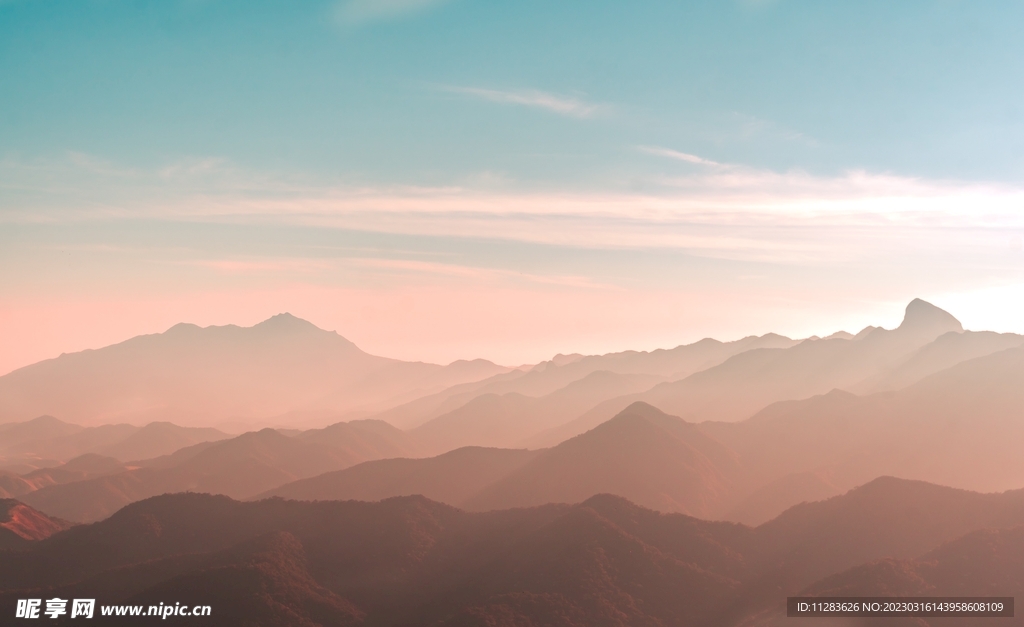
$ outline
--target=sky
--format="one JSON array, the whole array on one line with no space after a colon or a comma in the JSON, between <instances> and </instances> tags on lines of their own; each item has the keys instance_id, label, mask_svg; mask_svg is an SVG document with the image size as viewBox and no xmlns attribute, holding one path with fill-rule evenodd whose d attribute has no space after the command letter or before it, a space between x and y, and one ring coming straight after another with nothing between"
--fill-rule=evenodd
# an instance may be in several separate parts
<instances>
[{"instance_id":1,"label":"sky","mask_svg":"<svg viewBox=\"0 0 1024 627\"><path fill-rule=\"evenodd\" d=\"M796 337L899 323L905 303L918 296L950 310L969 328L1024 332L1024 2L723 0L713 2L404 0L242 1L220 0L0 0L0 373L58 355L165 330L177 322L251 325L284 310L343 335L373 354L443 363L478 356L509 365L538 362L557 353L650 350L713 337L726 340L772 331Z\"/></svg>"}]
</instances>

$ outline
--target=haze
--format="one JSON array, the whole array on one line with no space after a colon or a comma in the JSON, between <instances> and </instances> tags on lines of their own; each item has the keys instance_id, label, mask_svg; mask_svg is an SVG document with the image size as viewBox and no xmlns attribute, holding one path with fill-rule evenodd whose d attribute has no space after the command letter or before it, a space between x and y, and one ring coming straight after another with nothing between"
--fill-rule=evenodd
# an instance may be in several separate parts
<instances>
[{"instance_id":1,"label":"haze","mask_svg":"<svg viewBox=\"0 0 1024 627\"><path fill-rule=\"evenodd\" d=\"M0 0L0 623L49 622L64 600L95 600L97 625L142 621L225 627L663 627L781 627L809 625L1024 625L1024 617L799 618L786 616L787 597L1024 597L1024 2L732 0L693 2L413 0Z\"/></svg>"}]
</instances>

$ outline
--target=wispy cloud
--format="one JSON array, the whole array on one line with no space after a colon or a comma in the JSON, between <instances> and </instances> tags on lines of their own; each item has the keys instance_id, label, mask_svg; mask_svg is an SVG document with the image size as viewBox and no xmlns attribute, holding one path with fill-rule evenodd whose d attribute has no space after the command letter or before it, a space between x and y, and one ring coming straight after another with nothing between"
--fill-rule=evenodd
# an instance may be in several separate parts
<instances>
[{"instance_id":1,"label":"wispy cloud","mask_svg":"<svg viewBox=\"0 0 1024 627\"><path fill-rule=\"evenodd\" d=\"M691 154L682 152L667 148L654 146L637 146L638 150L652 155L659 156L690 163L718 167L728 167L727 165Z\"/></svg>"},{"instance_id":2,"label":"wispy cloud","mask_svg":"<svg viewBox=\"0 0 1024 627\"><path fill-rule=\"evenodd\" d=\"M345 25L359 25L370 22L396 19L424 11L447 2L451 0L344 0L337 5L336 16Z\"/></svg>"},{"instance_id":3,"label":"wispy cloud","mask_svg":"<svg viewBox=\"0 0 1024 627\"><path fill-rule=\"evenodd\" d=\"M446 86L441 89L447 91L497 103L518 105L543 109L559 114L579 118L592 118L607 110L607 106L587 102L577 98L553 94L537 90L514 90L510 91L472 87Z\"/></svg>"},{"instance_id":4,"label":"wispy cloud","mask_svg":"<svg viewBox=\"0 0 1024 627\"><path fill-rule=\"evenodd\" d=\"M920 241L925 232L936 250L957 246L991 248L992 237L1005 239L1009 230L1024 234L1024 217L1020 213L1024 189L902 177L890 174L853 171L833 176L820 176L798 170L779 172L720 162L669 149L646 147L656 154L699 166L693 173L649 178L648 191L541 192L480 185L439 187L392 186L358 187L245 171L217 159L195 158L148 171L127 169L76 154L63 165L0 160L0 223L32 223L73 219L150 219L200 223L275 224L430 237L490 238L557 246L611 249L648 248L684 250L695 255L732 259L799 263L826 257L878 255L880 247L901 255L907 241Z\"/></svg>"}]
</instances>

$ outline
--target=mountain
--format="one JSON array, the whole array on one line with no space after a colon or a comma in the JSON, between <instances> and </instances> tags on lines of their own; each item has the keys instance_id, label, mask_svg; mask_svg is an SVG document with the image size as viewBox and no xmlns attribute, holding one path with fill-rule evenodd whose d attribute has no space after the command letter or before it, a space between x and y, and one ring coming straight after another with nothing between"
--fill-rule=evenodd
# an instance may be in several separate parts
<instances>
[{"instance_id":1,"label":"mountain","mask_svg":"<svg viewBox=\"0 0 1024 627\"><path fill-rule=\"evenodd\" d=\"M188 427L244 418L256 420L304 409L346 412L378 410L467 381L482 379L507 370L485 361L456 362L447 366L399 361L369 355L338 334L326 331L288 314L280 314L252 327L176 325L164 333L136 337L113 346L64 355L16 370L0 378L0 422L26 420L46 413L87 425L120 421L136 423L171 420Z\"/></svg>"},{"instance_id":2,"label":"mountain","mask_svg":"<svg viewBox=\"0 0 1024 627\"><path fill-rule=\"evenodd\" d=\"M969 360L1024 345L1024 336L1010 333L979 332L966 331L962 332L949 332L939 336L936 340L924 346L895 368L850 387L849 391L860 394L902 389L930 375Z\"/></svg>"},{"instance_id":3,"label":"mountain","mask_svg":"<svg viewBox=\"0 0 1024 627\"><path fill-rule=\"evenodd\" d=\"M514 452L484 449L426 460L394 460L303 482L305 492L272 491L267 493L302 498L382 498L416 492L473 511L537 505L549 502L578 503L598 493L616 494L653 509L760 525L797 503L826 499L884 474L983 491L1000 491L1024 485L1024 465L1016 442L1024 437L1024 425L1016 418L1024 404L1024 349L1020 347L969 360L928 377L900 391L861 396L838 391L804 400L775 403L744 422L691 424L638 402L596 428L544 451L499 478L485 465ZM445 482L453 482L453 492L446 491Z\"/></svg>"},{"instance_id":4,"label":"mountain","mask_svg":"<svg viewBox=\"0 0 1024 627\"><path fill-rule=\"evenodd\" d=\"M538 624L564 624L568 616L577 624L706 624L715 605L726 601L744 567L737 547L745 533L734 525L702 522L679 516L669 519L614 499L598 498L576 507L547 507L472 515L413 496L379 503L266 501L243 503L202 495L169 495L134 504L104 522L74 529L0 563L0 604L4 605L18 589L32 587L45 597L55 593L72 598L95 594L113 602L150 603L172 597L215 607L220 625L251 625L256 609L268 612L259 624L463 624L519 614Z\"/></svg>"},{"instance_id":5,"label":"mountain","mask_svg":"<svg viewBox=\"0 0 1024 627\"><path fill-rule=\"evenodd\" d=\"M47 516L14 499L0 499L0 552L6 549L13 550L22 550L27 548L34 542L45 539L72 526L66 521Z\"/></svg>"},{"instance_id":6,"label":"mountain","mask_svg":"<svg viewBox=\"0 0 1024 627\"><path fill-rule=\"evenodd\" d=\"M82 431L83 427L77 425L69 424L48 415L43 415L22 423L16 423L0 424L0 434L3 438L1 446L5 450L30 441L48 439L75 434Z\"/></svg>"},{"instance_id":7,"label":"mountain","mask_svg":"<svg viewBox=\"0 0 1024 627\"><path fill-rule=\"evenodd\" d=\"M842 495L823 501L798 505L756 529L759 540L781 565L773 574L777 581L793 581L795 585L804 585L825 575L843 570L864 561L885 557L905 558L916 557L943 543L978 529L1007 528L1024 524L1024 489L998 493L981 493L889 477L882 477Z\"/></svg>"},{"instance_id":8,"label":"mountain","mask_svg":"<svg viewBox=\"0 0 1024 627\"><path fill-rule=\"evenodd\" d=\"M289 532L272 532L205 558L195 570L171 578L126 599L127 603L145 606L157 605L167 599L190 599L192 603L216 608L219 624L233 624L290 627L294 625L321 625L344 626L362 624L365 614L354 605L318 584L309 570L309 563L304 546Z\"/></svg>"},{"instance_id":9,"label":"mountain","mask_svg":"<svg viewBox=\"0 0 1024 627\"><path fill-rule=\"evenodd\" d=\"M661 380L653 375L619 374L606 371L595 371L543 397L532 397L513 392L500 395L489 393L477 396L459 408L433 419L409 432L425 451L439 453L470 445L490 447L514 447L531 437L582 413L597 403L612 397L648 389Z\"/></svg>"},{"instance_id":10,"label":"mountain","mask_svg":"<svg viewBox=\"0 0 1024 627\"><path fill-rule=\"evenodd\" d=\"M535 398L551 395L563 389L571 395L571 385L597 373L605 373L604 379L615 381L610 375L627 375L616 380L622 382L637 381L655 383L659 380L676 380L718 364L730 357L745 351L760 348L779 348L793 346L799 342L774 334L752 336L731 342L722 342L708 338L692 344L648 352L634 351L587 356L578 355L568 356L561 355L525 370L499 374L485 380L459 385L391 409L374 416L403 428L413 428L463 407L475 398L486 395L518 395ZM565 422L576 417L567 411L558 421ZM600 396L589 405L600 402ZM591 383L601 379L590 379Z\"/></svg>"},{"instance_id":11,"label":"mountain","mask_svg":"<svg viewBox=\"0 0 1024 627\"><path fill-rule=\"evenodd\" d=\"M715 512L728 497L734 480L740 471L739 462L730 451L702 433L693 425L641 402L631 406L609 421L586 433L545 451L516 471L486 488L465 503L465 507L475 510L499 509L537 505L550 502L579 503L596 494L607 493L618 495L644 506L661 511L686 513L706 517Z\"/></svg>"},{"instance_id":12,"label":"mountain","mask_svg":"<svg viewBox=\"0 0 1024 627\"><path fill-rule=\"evenodd\" d=\"M0 472L0 498L21 497L29 493L52 485L65 484L116 473L125 470L125 465L115 459L94 454L85 454L58 466L40 468L21 475L9 472Z\"/></svg>"},{"instance_id":13,"label":"mountain","mask_svg":"<svg viewBox=\"0 0 1024 627\"><path fill-rule=\"evenodd\" d=\"M476 510L537 505L548 502L578 503L597 493L615 493L652 509L758 524L801 502L826 499L885 474L981 491L999 491L1024 486L1024 465L1016 441L1024 439L1024 425L1018 419L1020 407L1024 407L1024 347L1020 347L965 361L901 390L863 396L837 391L799 401L785 401L773 404L746 421L689 423L640 402L591 430L539 454L508 475L481 486L478 494L450 496L429 471L416 483L398 483L398 478L418 471L418 463L392 462L387 473L372 466L363 471L344 474L344 492L309 492L302 498L324 498L331 493L350 498L379 498L411 492L387 492L387 484L418 491L449 504ZM446 478L475 474L478 460L455 455L444 458Z\"/></svg>"},{"instance_id":14,"label":"mountain","mask_svg":"<svg viewBox=\"0 0 1024 627\"><path fill-rule=\"evenodd\" d=\"M1024 593L1024 527L1018 526L1011 528L978 529L947 541L932 550L915 554L914 558L881 557L822 578L799 591L799 596L896 597L1021 597ZM743 623L752 627L785 624L784 611L770 606ZM991 624L993 618L976 618L936 619L927 618L916 621L918 625L942 625L955 620L955 624L969 626ZM863 619L863 624L899 625L904 624L894 619L875 619ZM1019 612L1016 619L996 619L1007 624L1021 624ZM909 551L896 551L905 554Z\"/></svg>"},{"instance_id":15,"label":"mountain","mask_svg":"<svg viewBox=\"0 0 1024 627\"><path fill-rule=\"evenodd\" d=\"M899 391L862 396L836 391L810 399L775 403L747 421L736 423L701 422L698 429L735 452L748 472L747 494L763 490L788 497L775 501L774 507L763 510L761 521L804 499L825 497L830 484L834 494L884 474L980 491L1000 491L1024 486L1024 463L1017 443L1024 440L1024 425L1019 418L1024 402L1024 346L969 360L937 373ZM826 483L818 483L806 472L828 477Z\"/></svg>"},{"instance_id":16,"label":"mountain","mask_svg":"<svg viewBox=\"0 0 1024 627\"><path fill-rule=\"evenodd\" d=\"M166 493L193 491L227 495L237 498L247 498L292 481L348 467L366 460L410 454L410 450L402 446L406 436L389 425L375 421L357 421L290 437L271 429L248 433L224 441L195 445L194 450L184 449L155 463L141 462L137 468L73 483L49 486L23 496L23 500L44 512L79 522L90 522L104 518L131 502Z\"/></svg>"},{"instance_id":17,"label":"mountain","mask_svg":"<svg viewBox=\"0 0 1024 627\"><path fill-rule=\"evenodd\" d=\"M817 596L1015 596L1024 590L1024 526L1011 529L996 529L975 531L951 541L913 560L884 559L872 562L826 578L808 587L806 593Z\"/></svg>"},{"instance_id":18,"label":"mountain","mask_svg":"<svg viewBox=\"0 0 1024 627\"><path fill-rule=\"evenodd\" d=\"M535 442L540 445L586 431L614 415L633 402L642 401L691 421L740 421L773 403L784 400L809 398L837 388L846 389L894 369L923 347L945 334L962 332L962 325L950 314L917 298L907 306L902 324L896 329L868 328L852 338L811 339L787 348L763 348L745 351L728 359L721 364L693 374L681 380L659 384L646 392L608 400L558 430L547 439Z\"/></svg>"},{"instance_id":19,"label":"mountain","mask_svg":"<svg viewBox=\"0 0 1024 627\"><path fill-rule=\"evenodd\" d=\"M739 593L740 601L723 618L723 622L754 626L785 624L783 608L781 615L779 597L798 594L821 595L840 593L841 582L859 581L860 589L847 589L851 596L906 593L891 570L873 567L880 562L892 564L909 561L929 562L939 547L953 545L982 531L1020 529L1024 522L1024 490L984 494L913 481L884 477L826 501L799 505L754 530L753 544L761 548L755 558L757 575L747 580ZM990 550L964 551L964 560L950 565L964 570L983 569ZM1012 595L1024 588L991 586L988 594ZM971 585L937 593L969 597ZM994 572L980 577L978 581L1000 581ZM862 575L839 575L848 571ZM885 623L873 618L870 624Z\"/></svg>"},{"instance_id":20,"label":"mountain","mask_svg":"<svg viewBox=\"0 0 1024 627\"><path fill-rule=\"evenodd\" d=\"M379 502L263 500L241 504L226 497L195 494L164 495L129 505L106 520L57 533L0 559L0 606L7 606L30 588L41 598L102 598L104 603L154 604L171 599L213 606L219 625L341 624L346 625L694 625L703 627L777 624L785 596L806 593L936 590L940 593L1016 593L1020 588L1024 492L979 494L886 477L828 501L795 507L770 523L756 528L651 511L611 495L596 495L577 505L552 505L472 514L415 496L387 499Z\"/></svg>"},{"instance_id":21,"label":"mountain","mask_svg":"<svg viewBox=\"0 0 1024 627\"><path fill-rule=\"evenodd\" d=\"M97 453L125 461L147 459L171 453L182 448L204 442L214 442L229 438L228 434L212 428L183 427L167 422L152 422L137 430L123 440L98 449Z\"/></svg>"},{"instance_id":22,"label":"mountain","mask_svg":"<svg viewBox=\"0 0 1024 627\"><path fill-rule=\"evenodd\" d=\"M95 454L127 461L149 458L167 454L184 447L207 441L221 440L230 436L215 429L182 427L169 423L151 423L141 428L127 424L102 425L97 427L85 427L64 422L50 416L43 416L26 422L0 425L0 462L9 467L22 467L33 469L55 466L86 454Z\"/></svg>"},{"instance_id":23,"label":"mountain","mask_svg":"<svg viewBox=\"0 0 1024 627\"><path fill-rule=\"evenodd\" d=\"M432 458L420 459L388 459L365 462L349 468L286 484L263 494L255 498L279 497L303 500L349 500L376 501L393 497L419 494L438 502L459 506L486 487L510 474L535 458L539 454L534 451L471 447L464 447Z\"/></svg>"}]
</instances>

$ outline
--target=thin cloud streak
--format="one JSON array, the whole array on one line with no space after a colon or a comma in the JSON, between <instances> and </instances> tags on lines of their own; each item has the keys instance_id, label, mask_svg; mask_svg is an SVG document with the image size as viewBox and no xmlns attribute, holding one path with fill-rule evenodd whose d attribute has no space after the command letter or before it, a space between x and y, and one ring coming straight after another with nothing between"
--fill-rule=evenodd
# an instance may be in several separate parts
<instances>
[{"instance_id":1,"label":"thin cloud streak","mask_svg":"<svg viewBox=\"0 0 1024 627\"><path fill-rule=\"evenodd\" d=\"M562 115L578 118L592 118L607 110L606 106L589 103L576 98L558 95L536 90L523 90L509 91L474 87L446 86L442 90L458 94L461 94L496 103L511 104L547 110Z\"/></svg>"},{"instance_id":2,"label":"thin cloud streak","mask_svg":"<svg viewBox=\"0 0 1024 627\"><path fill-rule=\"evenodd\" d=\"M457 187L343 187L246 172L222 160L197 158L149 172L124 170L108 164L96 169L93 160L79 158L52 171L38 163L0 162L0 223L43 224L74 220L162 220L184 223L278 224L417 236L497 239L582 248L609 249L671 248L713 258L801 263L821 258L852 259L899 252L905 243L929 234L926 248L940 249L954 240L967 247L982 247L991 234L1024 228L1024 189L925 180L859 171L824 178L796 170L782 173L736 166L716 167L691 175L653 179L654 193L496 193Z\"/></svg>"},{"instance_id":3,"label":"thin cloud streak","mask_svg":"<svg viewBox=\"0 0 1024 627\"><path fill-rule=\"evenodd\" d=\"M667 148L654 146L637 146L638 150L649 154L700 165L707 165L717 167L729 167L724 164L697 156L692 154L682 152Z\"/></svg>"}]
</instances>

